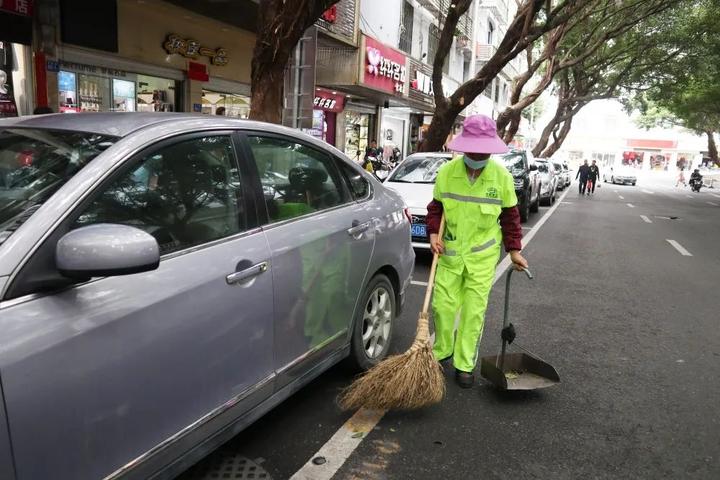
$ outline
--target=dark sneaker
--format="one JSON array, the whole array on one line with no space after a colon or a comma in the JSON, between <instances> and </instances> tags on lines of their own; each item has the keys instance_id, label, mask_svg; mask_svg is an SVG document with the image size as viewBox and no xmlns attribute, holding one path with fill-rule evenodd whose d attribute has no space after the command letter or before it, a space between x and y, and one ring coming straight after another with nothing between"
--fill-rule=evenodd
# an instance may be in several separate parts
<instances>
[{"instance_id":1,"label":"dark sneaker","mask_svg":"<svg viewBox=\"0 0 720 480\"><path fill-rule=\"evenodd\" d=\"M464 372L456 369L455 379L457 384L462 388L471 388L474 384L474 377L473 373L469 372Z\"/></svg>"}]
</instances>

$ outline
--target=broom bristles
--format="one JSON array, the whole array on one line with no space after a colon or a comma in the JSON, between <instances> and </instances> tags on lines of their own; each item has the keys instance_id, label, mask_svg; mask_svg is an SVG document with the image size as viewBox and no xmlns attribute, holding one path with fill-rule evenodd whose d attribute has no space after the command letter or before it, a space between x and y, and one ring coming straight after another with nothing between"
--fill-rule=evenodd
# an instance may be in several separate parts
<instances>
[{"instance_id":1,"label":"broom bristles","mask_svg":"<svg viewBox=\"0 0 720 480\"><path fill-rule=\"evenodd\" d=\"M342 391L338 402L344 410L357 409L362 407L370 409L399 409L406 410L422 408L440 402L445 395L445 382L442 368L434 357L430 341L427 314L421 314L418 323L418 327L414 343L405 353L388 357L359 377L348 387Z\"/></svg>"}]
</instances>

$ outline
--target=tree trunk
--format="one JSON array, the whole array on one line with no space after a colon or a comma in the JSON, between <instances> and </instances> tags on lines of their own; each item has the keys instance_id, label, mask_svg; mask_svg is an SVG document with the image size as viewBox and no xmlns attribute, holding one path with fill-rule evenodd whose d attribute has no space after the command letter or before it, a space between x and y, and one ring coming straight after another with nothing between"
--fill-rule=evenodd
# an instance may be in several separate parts
<instances>
[{"instance_id":1,"label":"tree trunk","mask_svg":"<svg viewBox=\"0 0 720 480\"><path fill-rule=\"evenodd\" d=\"M249 115L249 119L278 124L282 123L282 115L285 67L285 64L272 64L262 63L258 65L253 65L253 76L251 90L251 110Z\"/></svg>"},{"instance_id":2,"label":"tree trunk","mask_svg":"<svg viewBox=\"0 0 720 480\"><path fill-rule=\"evenodd\" d=\"M510 123L507 127L504 133L503 140L507 145L512 142L519 129L520 124L522 119L522 111L515 111L510 119Z\"/></svg>"},{"instance_id":3,"label":"tree trunk","mask_svg":"<svg viewBox=\"0 0 720 480\"><path fill-rule=\"evenodd\" d=\"M720 162L718 158L718 152L716 143L714 137L714 132L710 131L705 131L708 138L708 150L712 164L720 166Z\"/></svg>"},{"instance_id":4,"label":"tree trunk","mask_svg":"<svg viewBox=\"0 0 720 480\"><path fill-rule=\"evenodd\" d=\"M292 53L305 31L315 23L323 12L340 0L294 0L290 2L283 0L260 0L258 12L258 31L251 64L251 102L250 119L276 123L282 123L283 92L285 71Z\"/></svg>"},{"instance_id":5,"label":"tree trunk","mask_svg":"<svg viewBox=\"0 0 720 480\"><path fill-rule=\"evenodd\" d=\"M544 150L540 156L542 158L551 158L560 148L564 142L568 135L571 129L573 117L569 117L563 124L558 136L554 140L552 144Z\"/></svg>"},{"instance_id":6,"label":"tree trunk","mask_svg":"<svg viewBox=\"0 0 720 480\"><path fill-rule=\"evenodd\" d=\"M452 131L452 128L457 115L452 113L446 108L436 107L429 129L418 150L422 152L437 152L442 151L449 136Z\"/></svg>"},{"instance_id":7,"label":"tree trunk","mask_svg":"<svg viewBox=\"0 0 720 480\"><path fill-rule=\"evenodd\" d=\"M541 152L548 146L550 137L561 121L561 119L565 112L565 107L561 98L560 100L554 116L547 124L543 130L540 139L532 151L534 156L539 157Z\"/></svg>"}]
</instances>

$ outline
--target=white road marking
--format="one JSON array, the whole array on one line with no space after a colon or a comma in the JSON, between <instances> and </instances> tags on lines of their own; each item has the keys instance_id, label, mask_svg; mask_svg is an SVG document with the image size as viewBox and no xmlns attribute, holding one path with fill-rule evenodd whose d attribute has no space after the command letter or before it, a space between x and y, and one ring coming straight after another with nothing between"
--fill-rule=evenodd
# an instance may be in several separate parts
<instances>
[{"instance_id":1,"label":"white road marking","mask_svg":"<svg viewBox=\"0 0 720 480\"><path fill-rule=\"evenodd\" d=\"M428 286L428 282L418 281L412 280L411 283L413 285L422 286L427 287Z\"/></svg>"},{"instance_id":2,"label":"white road marking","mask_svg":"<svg viewBox=\"0 0 720 480\"><path fill-rule=\"evenodd\" d=\"M694 196L687 194L689 195L686 195L687 198L694 198Z\"/></svg>"},{"instance_id":3,"label":"white road marking","mask_svg":"<svg viewBox=\"0 0 720 480\"><path fill-rule=\"evenodd\" d=\"M715 194L711 193L710 194L710 195L716 198L720 199L720 195Z\"/></svg>"},{"instance_id":4,"label":"white road marking","mask_svg":"<svg viewBox=\"0 0 720 480\"><path fill-rule=\"evenodd\" d=\"M362 408L356 412L304 466L292 476L290 480L331 480L350 455L377 424L385 414L385 410L369 410ZM315 457L323 457L326 461L318 466L312 462Z\"/></svg>"},{"instance_id":5,"label":"white road marking","mask_svg":"<svg viewBox=\"0 0 720 480\"><path fill-rule=\"evenodd\" d=\"M374 428L387 411L360 409L335 433L301 469L292 476L290 480L330 480L341 467L370 431ZM560 198L543 216L523 239L523 246L525 249L538 231L555 211L568 193L568 188ZM509 254L497 265L495 278L493 284L497 282L505 273L511 262ZM326 461L321 465L313 464L312 459L323 456ZM427 282L414 281L410 284L427 286Z\"/></svg>"},{"instance_id":6,"label":"white road marking","mask_svg":"<svg viewBox=\"0 0 720 480\"><path fill-rule=\"evenodd\" d=\"M666 239L666 241L672 245L681 255L686 256L694 256L689 252L681 245L676 241L670 239Z\"/></svg>"},{"instance_id":7,"label":"white road marking","mask_svg":"<svg viewBox=\"0 0 720 480\"><path fill-rule=\"evenodd\" d=\"M621 195L619 195L619 199L623 200L626 198Z\"/></svg>"},{"instance_id":8,"label":"white road marking","mask_svg":"<svg viewBox=\"0 0 720 480\"><path fill-rule=\"evenodd\" d=\"M653 223L648 217L644 215L640 215L640 216L644 222L649 223Z\"/></svg>"},{"instance_id":9,"label":"white road marking","mask_svg":"<svg viewBox=\"0 0 720 480\"><path fill-rule=\"evenodd\" d=\"M649 190L643 189L642 192L649 194L654 194L654 192Z\"/></svg>"},{"instance_id":10,"label":"white road marking","mask_svg":"<svg viewBox=\"0 0 720 480\"><path fill-rule=\"evenodd\" d=\"M712 206L718 206L718 204L710 201L706 202L706 203Z\"/></svg>"},{"instance_id":11,"label":"white road marking","mask_svg":"<svg viewBox=\"0 0 720 480\"><path fill-rule=\"evenodd\" d=\"M633 204L629 203L627 203L627 206L630 208L635 208L635 206Z\"/></svg>"},{"instance_id":12,"label":"white road marking","mask_svg":"<svg viewBox=\"0 0 720 480\"><path fill-rule=\"evenodd\" d=\"M558 203L565 204L572 204L575 202L571 202L563 201L565 202L560 202Z\"/></svg>"}]
</instances>

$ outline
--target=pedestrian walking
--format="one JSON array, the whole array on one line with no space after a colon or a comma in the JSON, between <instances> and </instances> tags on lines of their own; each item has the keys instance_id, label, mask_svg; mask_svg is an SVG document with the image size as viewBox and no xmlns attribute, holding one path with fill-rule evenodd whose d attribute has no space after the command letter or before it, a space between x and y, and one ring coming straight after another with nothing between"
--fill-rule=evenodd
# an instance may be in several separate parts
<instances>
[{"instance_id":1,"label":"pedestrian walking","mask_svg":"<svg viewBox=\"0 0 720 480\"><path fill-rule=\"evenodd\" d=\"M600 172L595 160L593 160L591 165L589 166L588 171L588 176L587 195L594 194L596 184L600 177Z\"/></svg>"},{"instance_id":2,"label":"pedestrian walking","mask_svg":"<svg viewBox=\"0 0 720 480\"><path fill-rule=\"evenodd\" d=\"M462 388L470 388L474 382L473 371L476 365L478 345L484 327L484 316L501 249L501 240L515 267L519 270L529 265L520 252L522 248L520 218L512 176L502 163L490 158L491 154L508 152L508 147L497 135L495 122L485 115L472 115L465 120L462 133L448 144L450 150L464 153L455 157L440 169L437 176L432 201L428 206L427 223L432 251L440 254L432 306L434 314L435 332L434 356L440 361L452 360L456 373L456 381ZM439 239L438 232L443 212L446 220L443 237ZM455 318L460 311L460 325L455 333Z\"/></svg>"},{"instance_id":3,"label":"pedestrian walking","mask_svg":"<svg viewBox=\"0 0 720 480\"><path fill-rule=\"evenodd\" d=\"M587 159L585 159L583 165L580 166L576 175L576 181L579 177L579 194L584 195L586 191L587 184L589 172L589 167Z\"/></svg>"},{"instance_id":4,"label":"pedestrian walking","mask_svg":"<svg viewBox=\"0 0 720 480\"><path fill-rule=\"evenodd\" d=\"M684 173L684 167L680 167L680 170L677 179L675 187L678 187L681 183L683 186L687 186L687 185Z\"/></svg>"}]
</instances>

